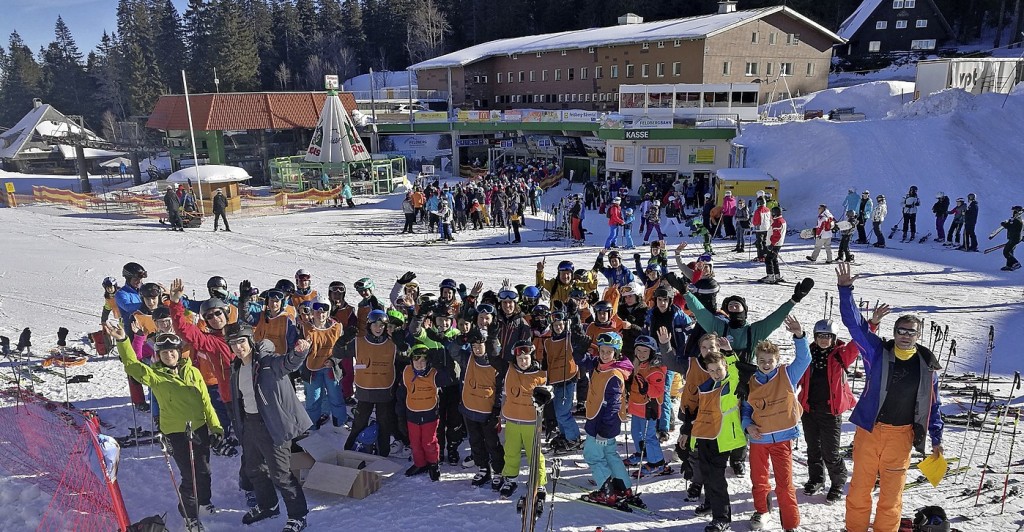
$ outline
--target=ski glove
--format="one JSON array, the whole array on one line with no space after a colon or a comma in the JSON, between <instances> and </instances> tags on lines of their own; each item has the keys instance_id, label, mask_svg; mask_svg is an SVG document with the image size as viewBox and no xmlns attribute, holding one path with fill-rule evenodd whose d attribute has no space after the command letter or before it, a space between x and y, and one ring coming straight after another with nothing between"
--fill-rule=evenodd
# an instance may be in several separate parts
<instances>
[{"instance_id":1,"label":"ski glove","mask_svg":"<svg viewBox=\"0 0 1024 532\"><path fill-rule=\"evenodd\" d=\"M814 280L810 278L805 278L798 283L794 289L794 294L792 297L793 303L799 303L810 291L814 285Z\"/></svg>"},{"instance_id":2,"label":"ski glove","mask_svg":"<svg viewBox=\"0 0 1024 532\"><path fill-rule=\"evenodd\" d=\"M637 382L638 392L642 395L647 395L649 390L649 386L646 380L637 378Z\"/></svg>"},{"instance_id":3,"label":"ski glove","mask_svg":"<svg viewBox=\"0 0 1024 532\"><path fill-rule=\"evenodd\" d=\"M542 408L552 400L553 394L553 388L549 386L538 386L533 389L532 396L534 406L538 408Z\"/></svg>"},{"instance_id":4,"label":"ski glove","mask_svg":"<svg viewBox=\"0 0 1024 532\"><path fill-rule=\"evenodd\" d=\"M239 289L239 295L246 298L250 297L252 294L252 286L250 280L244 280L240 282Z\"/></svg>"},{"instance_id":5,"label":"ski glove","mask_svg":"<svg viewBox=\"0 0 1024 532\"><path fill-rule=\"evenodd\" d=\"M399 285L404 285L412 281L416 278L416 274L412 271L408 271L399 278L398 281Z\"/></svg>"},{"instance_id":6,"label":"ski glove","mask_svg":"<svg viewBox=\"0 0 1024 532\"><path fill-rule=\"evenodd\" d=\"M658 420L661 408L661 407L657 400L652 398L647 401L645 408L645 419L650 420Z\"/></svg>"}]
</instances>

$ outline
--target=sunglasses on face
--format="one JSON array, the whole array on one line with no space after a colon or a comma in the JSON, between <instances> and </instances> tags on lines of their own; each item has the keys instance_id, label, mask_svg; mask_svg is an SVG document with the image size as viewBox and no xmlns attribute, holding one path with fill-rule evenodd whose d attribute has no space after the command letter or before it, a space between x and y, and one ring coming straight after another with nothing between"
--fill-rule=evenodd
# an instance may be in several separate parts
<instances>
[{"instance_id":1,"label":"sunglasses on face","mask_svg":"<svg viewBox=\"0 0 1024 532\"><path fill-rule=\"evenodd\" d=\"M912 329L901 327L897 327L895 330L896 334L902 336L914 336L918 333L918 329Z\"/></svg>"},{"instance_id":2,"label":"sunglasses on face","mask_svg":"<svg viewBox=\"0 0 1024 532\"><path fill-rule=\"evenodd\" d=\"M207 313L203 315L204 320L209 320L214 318L223 317L224 313L223 312L219 310L215 310Z\"/></svg>"},{"instance_id":3,"label":"sunglasses on face","mask_svg":"<svg viewBox=\"0 0 1024 532\"><path fill-rule=\"evenodd\" d=\"M813 336L817 339L831 339L832 335L828 333L818 333Z\"/></svg>"},{"instance_id":4,"label":"sunglasses on face","mask_svg":"<svg viewBox=\"0 0 1024 532\"><path fill-rule=\"evenodd\" d=\"M299 281L308 281L312 278L311 277L310 275L300 275L302 276L298 276L297 279Z\"/></svg>"}]
</instances>

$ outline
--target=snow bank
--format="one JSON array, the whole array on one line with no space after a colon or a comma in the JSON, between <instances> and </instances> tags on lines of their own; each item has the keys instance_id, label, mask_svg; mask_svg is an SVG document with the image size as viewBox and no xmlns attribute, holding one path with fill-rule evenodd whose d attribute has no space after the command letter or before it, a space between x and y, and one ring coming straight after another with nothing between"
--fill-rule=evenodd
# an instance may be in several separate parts
<instances>
[{"instance_id":1,"label":"snow bank","mask_svg":"<svg viewBox=\"0 0 1024 532\"><path fill-rule=\"evenodd\" d=\"M864 113L868 119L884 118L889 112L898 108L912 99L915 83L903 81L873 81L850 87L832 88L788 100L784 100L761 106L759 111L774 116L793 112L794 107L800 112L806 110L821 110L827 113L831 109L842 107L855 107L857 112Z\"/></svg>"},{"instance_id":2,"label":"snow bank","mask_svg":"<svg viewBox=\"0 0 1024 532\"><path fill-rule=\"evenodd\" d=\"M374 90L379 90L387 88L407 88L409 85L409 71L384 71L373 73ZM344 81L342 85L345 91L367 91L371 90L371 82L370 74L366 73L354 77ZM416 72L412 72L412 88L416 90L417 84L417 79ZM380 85L383 79L384 85Z\"/></svg>"},{"instance_id":3,"label":"snow bank","mask_svg":"<svg viewBox=\"0 0 1024 532\"><path fill-rule=\"evenodd\" d=\"M977 107L974 96L961 89L953 88L942 90L909 103L890 112L886 118L891 119L902 119L943 115L947 115L957 111L967 113L975 111Z\"/></svg>"},{"instance_id":4,"label":"snow bank","mask_svg":"<svg viewBox=\"0 0 1024 532\"><path fill-rule=\"evenodd\" d=\"M889 201L889 215L884 225L889 227L901 218L896 206L911 184L919 186L922 204L918 218L919 233L927 232L934 225L930 211L935 192L942 190L954 199L972 192L978 194L980 209L978 235L986 234L1009 215L1008 207L1021 201L1018 185L1016 198L1007 196L1008 184L1015 182L1024 163L1024 150L1020 149L1020 124L1024 122L1024 95L988 94L974 97L962 92L946 90L896 111L890 119L840 123L823 120L775 124L748 124L735 142L748 147L747 165L769 172L781 180L781 194L791 228L808 227L813 221L818 203L827 203L834 212L838 212L849 187L885 194Z\"/></svg>"}]
</instances>

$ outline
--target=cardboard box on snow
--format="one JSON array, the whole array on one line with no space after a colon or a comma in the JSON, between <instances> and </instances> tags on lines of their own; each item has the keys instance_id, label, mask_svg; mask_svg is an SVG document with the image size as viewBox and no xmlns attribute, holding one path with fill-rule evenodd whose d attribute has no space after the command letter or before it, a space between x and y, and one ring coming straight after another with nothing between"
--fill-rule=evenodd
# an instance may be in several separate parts
<instances>
[{"instance_id":1,"label":"cardboard box on snow","mask_svg":"<svg viewBox=\"0 0 1024 532\"><path fill-rule=\"evenodd\" d=\"M320 439L308 438L298 443L306 451L299 453L293 453L291 459L291 467L297 474L305 489L311 489L345 496L357 499L362 499L379 490L383 479L390 477L402 469L401 465L379 456L337 449L329 442Z\"/></svg>"}]
</instances>

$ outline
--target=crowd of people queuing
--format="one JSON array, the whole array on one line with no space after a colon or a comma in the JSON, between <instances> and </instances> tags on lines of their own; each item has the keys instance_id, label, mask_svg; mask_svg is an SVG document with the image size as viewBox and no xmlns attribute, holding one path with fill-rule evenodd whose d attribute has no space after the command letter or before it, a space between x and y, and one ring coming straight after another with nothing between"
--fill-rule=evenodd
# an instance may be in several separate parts
<instances>
[{"instance_id":1,"label":"crowd of people queuing","mask_svg":"<svg viewBox=\"0 0 1024 532\"><path fill-rule=\"evenodd\" d=\"M531 159L527 161L500 167L496 173L488 173L473 180L451 186L447 184L441 185L440 180L432 176L418 176L411 191L407 192L402 204L402 211L405 219L402 233L414 234L416 223L427 226L430 233L437 232L441 241L454 241L454 234L466 230L471 224L473 230L482 229L486 226L508 228L511 243L522 243L520 231L527 211L536 216L542 208L542 196L544 191L540 184L551 172L559 170L556 164L538 159Z\"/></svg>"},{"instance_id":2,"label":"crowd of people queuing","mask_svg":"<svg viewBox=\"0 0 1024 532\"><path fill-rule=\"evenodd\" d=\"M875 334L890 309L883 304L867 321L857 307L850 264L837 265L841 319L852 340L843 342L838 324L823 319L807 329L791 313L814 287L809 278L795 284L791 298L768 315L756 320L742 295L720 298L711 255L684 260L685 243L674 249L675 268L670 269L666 243L655 239L648 254L634 252L632 269L617 249L604 249L589 268L564 259L552 273L541 260L531 279L505 280L499 287L448 278L428 287L410 270L381 291L368 276L352 284L356 297L350 302L345 281L330 281L322 293L304 268L261 293L244 279L233 296L222 276L208 280L208 300L190 301L180 278L166 286L150 281L144 267L132 261L123 267L124 284L105 279L105 316L120 317L120 325L105 324L126 367L133 404L156 413L181 475L181 511L190 530L202 529L196 507L212 513L209 455L232 435L242 442L239 484L251 507L242 519L246 525L279 515L278 491L289 516L284 532L303 530L308 510L303 491L288 465L292 440L330 425L349 427L345 448L353 449L374 418L377 437L366 450L385 456L412 456L406 475L441 479L441 462L477 466L471 485L511 497L518 489L523 451L532 452L535 430L543 430L546 454L582 453L597 489L584 496L588 501L616 507L641 503L631 487L641 478L666 472L665 446L673 429L680 432L674 445L696 514L710 516L709 532L729 530L733 517L726 469L751 478L754 508L749 527L760 530L771 501L770 470L784 530L798 530L801 518L792 469L793 442L802 434L807 446L808 478L802 479L805 504L824 491L828 504L846 498L845 525L849 532L865 532L871 525L873 488L880 479L873 530L896 531L901 514L902 488L912 449L942 453L936 357L920 343L924 320L909 313L896 319L890 341ZM490 205L511 189L520 204L529 198L529 180L494 176L482 187L430 188L434 196L473 195L491 190ZM840 450L842 416L851 409L856 430L851 484ZM862 356L868 384L858 399L852 395L845 370ZM783 346L766 339L782 325L792 336L796 358L783 364ZM621 457L615 445L626 420L635 451ZM194 459L182 443L186 425L194 428ZM543 500L547 478L541 458L538 496ZM295 378L302 383L305 402L299 402ZM459 455L468 437L470 455ZM142 386L151 388L148 404Z\"/></svg>"}]
</instances>

